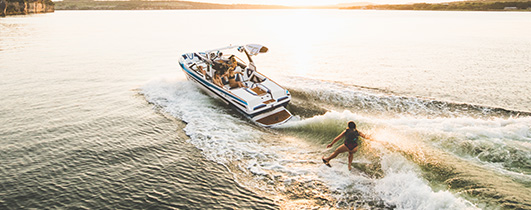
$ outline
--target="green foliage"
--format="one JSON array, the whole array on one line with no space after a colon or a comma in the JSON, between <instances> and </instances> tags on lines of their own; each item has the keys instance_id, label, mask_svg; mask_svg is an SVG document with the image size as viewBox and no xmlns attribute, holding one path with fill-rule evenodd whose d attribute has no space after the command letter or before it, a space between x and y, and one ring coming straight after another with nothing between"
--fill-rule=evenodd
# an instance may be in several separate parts
<instances>
[{"instance_id":1,"label":"green foliage","mask_svg":"<svg viewBox=\"0 0 531 210\"><path fill-rule=\"evenodd\" d=\"M21 4L28 3L38 2L42 2L47 5L55 5L53 4L55 3L50 0L6 0L7 3L17 3Z\"/></svg>"},{"instance_id":2,"label":"green foliage","mask_svg":"<svg viewBox=\"0 0 531 210\"><path fill-rule=\"evenodd\" d=\"M217 4L193 2L181 1L140 1L136 0L130 1L103 1L81 0L66 0L55 2L55 9L58 10L166 10L189 9L280 9L288 7L276 6L252 5L233 5Z\"/></svg>"},{"instance_id":3,"label":"green foliage","mask_svg":"<svg viewBox=\"0 0 531 210\"><path fill-rule=\"evenodd\" d=\"M452 10L475 11L495 11L504 10L509 7L515 7L519 10L526 10L531 7L531 1L469 1L465 2L456 2L433 4L421 3L402 5L374 5L351 7L345 9L368 9L391 10Z\"/></svg>"},{"instance_id":4,"label":"green foliage","mask_svg":"<svg viewBox=\"0 0 531 210\"><path fill-rule=\"evenodd\" d=\"M6 0L8 4L9 3L24 3L28 1L24 0Z\"/></svg>"}]
</instances>

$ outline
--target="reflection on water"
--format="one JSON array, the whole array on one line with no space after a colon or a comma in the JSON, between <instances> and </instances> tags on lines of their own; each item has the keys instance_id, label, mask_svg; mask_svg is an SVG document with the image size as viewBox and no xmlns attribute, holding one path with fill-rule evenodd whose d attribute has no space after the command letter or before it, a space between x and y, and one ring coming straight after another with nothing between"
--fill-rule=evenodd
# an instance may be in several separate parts
<instances>
[{"instance_id":1,"label":"reflection on water","mask_svg":"<svg viewBox=\"0 0 531 210\"><path fill-rule=\"evenodd\" d=\"M4 100L0 104L0 176L5 190L0 205L10 208L190 208L274 208L280 207L446 209L514 207L529 208L529 183L531 87L531 34L530 13L307 10L196 10L184 11L61 11L51 14L0 18L0 97ZM187 83L176 62L183 53L245 43L258 43L269 47L270 52L256 57L258 70L289 88L293 95L293 109L302 114L279 129L265 129L247 125L248 121ZM362 130L373 134L378 142L365 142L355 157L355 171L346 171L346 157L336 159L332 168L323 167L320 157L329 152L325 147L349 120L356 120ZM489 191L490 185L501 192Z\"/></svg>"}]
</instances>

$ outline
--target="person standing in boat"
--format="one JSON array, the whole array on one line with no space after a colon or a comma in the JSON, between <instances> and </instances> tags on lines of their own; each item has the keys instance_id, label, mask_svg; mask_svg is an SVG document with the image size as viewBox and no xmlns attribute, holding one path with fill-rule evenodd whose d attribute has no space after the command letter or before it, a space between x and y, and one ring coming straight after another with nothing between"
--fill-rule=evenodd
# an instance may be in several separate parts
<instances>
[{"instance_id":1,"label":"person standing in boat","mask_svg":"<svg viewBox=\"0 0 531 210\"><path fill-rule=\"evenodd\" d=\"M327 145L327 149L331 147L338 141L342 138L345 138L344 143L340 146L328 157L323 157L322 160L325 165L331 167L330 160L334 159L337 155L345 152L349 152L348 157L348 169L351 170L351 164L353 159L353 155L358 149L359 144L358 144L360 136L366 139L371 140L369 136L360 132L356 128L356 124L352 121L348 121L348 128L336 137L331 143Z\"/></svg>"}]
</instances>

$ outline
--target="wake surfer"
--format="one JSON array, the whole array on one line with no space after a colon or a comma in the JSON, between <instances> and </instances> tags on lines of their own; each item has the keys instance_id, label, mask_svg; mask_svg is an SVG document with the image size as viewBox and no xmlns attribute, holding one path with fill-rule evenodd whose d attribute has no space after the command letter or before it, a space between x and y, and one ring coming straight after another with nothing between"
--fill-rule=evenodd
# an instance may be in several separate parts
<instances>
[{"instance_id":1,"label":"wake surfer","mask_svg":"<svg viewBox=\"0 0 531 210\"><path fill-rule=\"evenodd\" d=\"M358 149L358 140L359 136L364 138L370 140L369 136L360 132L356 128L356 124L352 121L348 121L348 128L336 137L331 143L327 145L327 149L331 147L339 140L344 137L345 139L344 143L340 146L327 158L323 157L322 160L325 165L331 167L330 160L334 159L339 153L349 152L348 159L348 169L351 170L351 164L353 159L353 155Z\"/></svg>"}]
</instances>

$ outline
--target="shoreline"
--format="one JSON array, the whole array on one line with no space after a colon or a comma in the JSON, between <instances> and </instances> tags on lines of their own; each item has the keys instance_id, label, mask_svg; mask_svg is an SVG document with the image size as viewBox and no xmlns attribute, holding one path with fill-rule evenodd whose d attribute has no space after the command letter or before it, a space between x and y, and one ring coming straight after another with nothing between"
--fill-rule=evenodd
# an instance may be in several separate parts
<instances>
[{"instance_id":1,"label":"shoreline","mask_svg":"<svg viewBox=\"0 0 531 210\"><path fill-rule=\"evenodd\" d=\"M0 17L4 17L14 15L23 15L43 13L50 13L55 11L55 3L50 0L0 0Z\"/></svg>"},{"instance_id":2,"label":"shoreline","mask_svg":"<svg viewBox=\"0 0 531 210\"><path fill-rule=\"evenodd\" d=\"M185 1L144 1L140 0L126 1L105 1L83 0L64 0L55 2L55 9L58 10L197 10L220 9L330 9L353 10L382 10L431 11L515 11L522 12L531 11L531 1L525 0L499 1L476 1L456 2L440 3L432 4L428 3L400 4L393 5L387 4L383 5L379 4L365 3L352 6L340 5L318 6L292 6L270 5L236 4L221 4L197 2Z\"/></svg>"},{"instance_id":3,"label":"shoreline","mask_svg":"<svg viewBox=\"0 0 531 210\"><path fill-rule=\"evenodd\" d=\"M431 4L427 3L384 5L374 4L368 3L360 5L347 7L343 5L319 6L291 6L269 5L237 4L220 4L184 1L143 1L139 0L129 1L105 1L83 0L68 0L53 2L50 0L38 0L31 2L33 0L0 0L0 17L15 15L23 15L39 13L49 13L58 10L76 11L77 10L228 10L251 9L314 9L318 10L325 9L352 10L368 10L423 11L461 11L526 12L531 12L531 1L521 1L517 0L509 1L489 1L485 2L481 1L455 2Z\"/></svg>"},{"instance_id":4,"label":"shoreline","mask_svg":"<svg viewBox=\"0 0 531 210\"><path fill-rule=\"evenodd\" d=\"M389 4L381 5L371 5L361 6L345 7L340 9L361 10L395 10L418 11L508 11L506 12L518 11L520 12L531 11L531 1L514 0L512 1L467 1L459 2L437 3L426 3L404 4L399 4L393 5Z\"/></svg>"}]
</instances>

